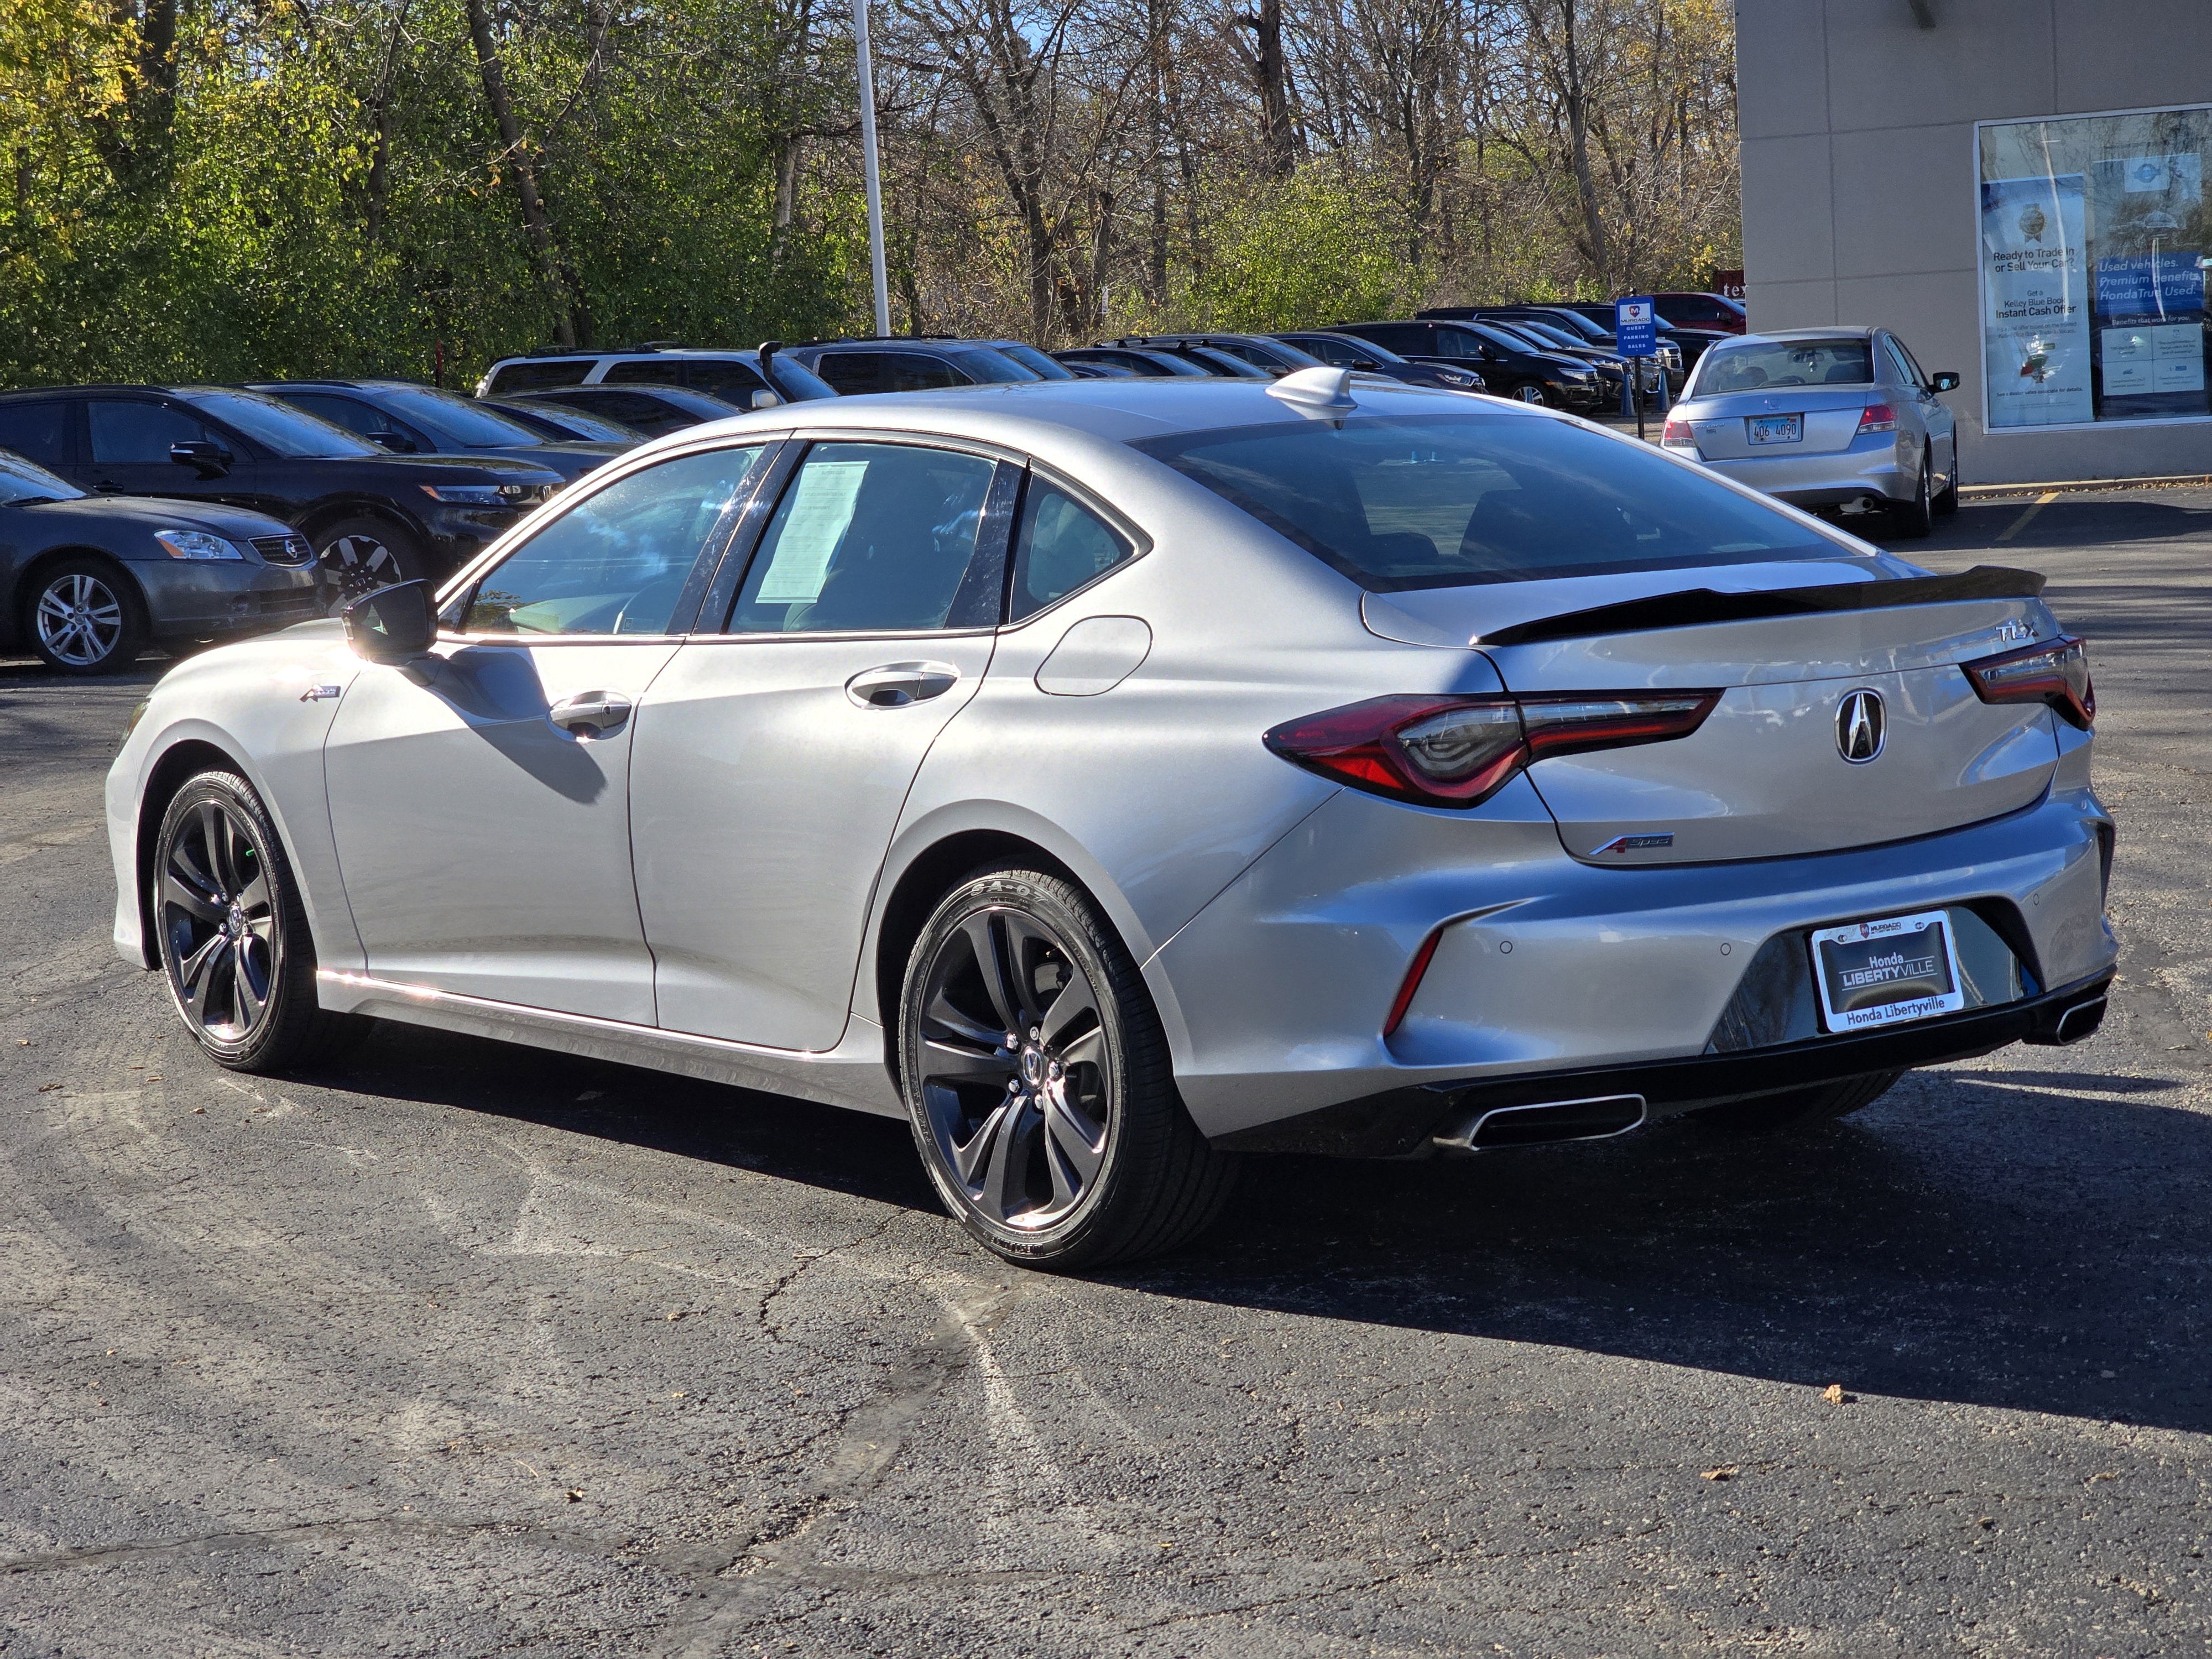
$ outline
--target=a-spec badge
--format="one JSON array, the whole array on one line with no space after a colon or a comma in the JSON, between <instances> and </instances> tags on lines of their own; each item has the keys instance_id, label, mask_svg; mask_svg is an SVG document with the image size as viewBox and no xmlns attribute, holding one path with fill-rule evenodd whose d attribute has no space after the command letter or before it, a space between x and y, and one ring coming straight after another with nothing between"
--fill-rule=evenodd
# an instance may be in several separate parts
<instances>
[{"instance_id":1,"label":"a-spec badge","mask_svg":"<svg viewBox=\"0 0 2212 1659\"><path fill-rule=\"evenodd\" d=\"M1672 832L1657 832L1621 836L1595 849L1595 855L1626 853L1633 851L1669 848L1674 844L1674 837Z\"/></svg>"},{"instance_id":2,"label":"a-spec badge","mask_svg":"<svg viewBox=\"0 0 2212 1659\"><path fill-rule=\"evenodd\" d=\"M1836 739L1840 754L1848 763L1861 764L1870 763L1881 755L1886 742L1886 708L1880 693L1870 689L1857 689L1845 694L1839 704L1836 718Z\"/></svg>"},{"instance_id":3,"label":"a-spec badge","mask_svg":"<svg viewBox=\"0 0 2212 1659\"><path fill-rule=\"evenodd\" d=\"M339 697L343 688L337 684L311 684L301 692L299 700L305 702Z\"/></svg>"}]
</instances>

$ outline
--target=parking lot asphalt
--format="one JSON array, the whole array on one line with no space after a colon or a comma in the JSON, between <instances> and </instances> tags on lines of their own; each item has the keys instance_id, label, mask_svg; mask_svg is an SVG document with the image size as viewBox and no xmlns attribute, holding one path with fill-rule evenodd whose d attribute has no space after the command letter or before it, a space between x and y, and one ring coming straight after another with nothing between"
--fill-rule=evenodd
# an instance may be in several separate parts
<instances>
[{"instance_id":1,"label":"parking lot asphalt","mask_svg":"<svg viewBox=\"0 0 2212 1659\"><path fill-rule=\"evenodd\" d=\"M1030 1655L2167 1654L2210 1642L2212 1110L2204 836L2212 818L2212 492L2166 491L1975 503L1905 553L1943 570L2008 562L2047 571L2057 614L2093 641L2103 787L2122 826L2112 901L2125 951L2112 1016L2095 1039L1923 1072L1844 1126L1750 1140L1682 1123L1615 1142L1419 1165L1255 1161L1217 1231L1174 1259L1083 1279L1033 1275L980 1254L933 1202L903 1127L797 1102L401 1028L384 1028L343 1067L270 1081L223 1073L193 1048L155 978L115 958L100 783L144 681L64 684L33 666L0 669L0 1655Z\"/></svg>"}]
</instances>

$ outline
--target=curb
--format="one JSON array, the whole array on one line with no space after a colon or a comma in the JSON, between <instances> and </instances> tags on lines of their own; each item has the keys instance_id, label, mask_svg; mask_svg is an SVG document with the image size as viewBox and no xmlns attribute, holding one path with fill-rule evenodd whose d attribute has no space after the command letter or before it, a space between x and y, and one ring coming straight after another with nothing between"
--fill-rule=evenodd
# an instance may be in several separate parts
<instances>
[{"instance_id":1,"label":"curb","mask_svg":"<svg viewBox=\"0 0 2212 1659\"><path fill-rule=\"evenodd\" d=\"M2088 493L2150 489L2212 488L2212 474L2164 475L2099 480L2080 480L1997 484L1960 485L1959 493L1961 498L1977 500L2038 495L2048 493Z\"/></svg>"}]
</instances>

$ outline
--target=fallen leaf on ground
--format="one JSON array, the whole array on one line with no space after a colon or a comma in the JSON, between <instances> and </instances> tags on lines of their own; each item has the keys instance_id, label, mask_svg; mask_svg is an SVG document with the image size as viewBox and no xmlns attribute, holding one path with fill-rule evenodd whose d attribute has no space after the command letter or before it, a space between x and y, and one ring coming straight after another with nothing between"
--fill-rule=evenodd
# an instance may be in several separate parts
<instances>
[{"instance_id":1,"label":"fallen leaf on ground","mask_svg":"<svg viewBox=\"0 0 2212 1659\"><path fill-rule=\"evenodd\" d=\"M51 1083L39 1086L38 1092L48 1092L63 1089L65 1085L60 1083Z\"/></svg>"},{"instance_id":2,"label":"fallen leaf on ground","mask_svg":"<svg viewBox=\"0 0 2212 1659\"><path fill-rule=\"evenodd\" d=\"M580 1489L568 1489L565 1494L567 1500L572 1503L580 1501L585 1494Z\"/></svg>"},{"instance_id":3,"label":"fallen leaf on ground","mask_svg":"<svg viewBox=\"0 0 2212 1659\"><path fill-rule=\"evenodd\" d=\"M205 1107L196 1107L191 1109L191 1115L204 1115L205 1111Z\"/></svg>"},{"instance_id":4,"label":"fallen leaf on ground","mask_svg":"<svg viewBox=\"0 0 2212 1659\"><path fill-rule=\"evenodd\" d=\"M1701 1472L1700 1478L1706 1480L1717 1482L1730 1479L1740 1472L1740 1466L1724 1466Z\"/></svg>"},{"instance_id":5,"label":"fallen leaf on ground","mask_svg":"<svg viewBox=\"0 0 2212 1659\"><path fill-rule=\"evenodd\" d=\"M1839 1405L1854 1402L1856 1397L1846 1394L1840 1384L1832 1383L1823 1393L1821 1397L1828 1403Z\"/></svg>"}]
</instances>

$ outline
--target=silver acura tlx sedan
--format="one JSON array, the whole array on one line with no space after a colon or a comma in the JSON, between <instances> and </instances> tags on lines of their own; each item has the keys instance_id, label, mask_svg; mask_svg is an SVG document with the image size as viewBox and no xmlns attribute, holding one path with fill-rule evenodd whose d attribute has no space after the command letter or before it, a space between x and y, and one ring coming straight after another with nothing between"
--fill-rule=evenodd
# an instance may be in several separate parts
<instances>
[{"instance_id":1,"label":"silver acura tlx sedan","mask_svg":"<svg viewBox=\"0 0 2212 1659\"><path fill-rule=\"evenodd\" d=\"M159 971L193 1036L221 1065L266 1071L323 1051L373 1016L595 1055L906 1118L944 1202L988 1246L1018 1261L1070 1266L1168 1249L1216 1212L1237 1153L1276 1149L1393 1157L1601 1137L1690 1110L1747 1127L1838 1115L1875 1097L1906 1068L2095 1030L2117 952L2102 911L2114 830L2089 781L2093 696L2082 645L2056 625L2033 574L1991 567L1936 577L1686 461L1554 412L1316 368L1279 380L1052 381L792 405L673 434L610 464L514 528L434 595L414 583L370 594L336 618L194 657L159 684L113 766L107 793L122 953Z\"/></svg>"}]
</instances>

